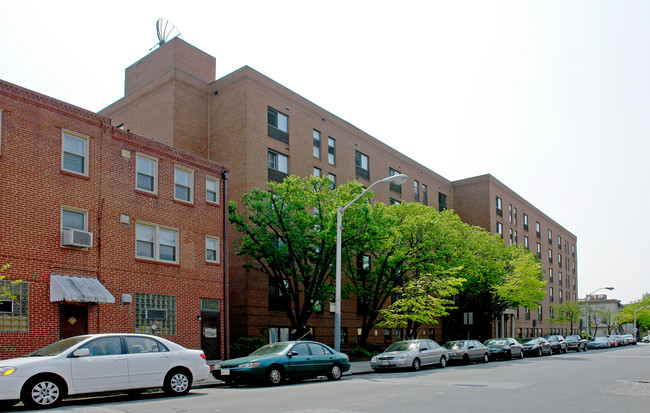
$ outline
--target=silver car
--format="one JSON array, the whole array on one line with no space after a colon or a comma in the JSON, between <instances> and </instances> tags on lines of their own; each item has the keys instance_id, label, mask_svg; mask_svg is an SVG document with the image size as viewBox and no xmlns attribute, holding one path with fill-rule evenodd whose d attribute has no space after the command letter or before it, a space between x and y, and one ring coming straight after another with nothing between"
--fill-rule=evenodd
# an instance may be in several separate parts
<instances>
[{"instance_id":1,"label":"silver car","mask_svg":"<svg viewBox=\"0 0 650 413\"><path fill-rule=\"evenodd\" d=\"M411 368L415 371L420 370L421 366L438 364L442 369L446 366L448 358L447 351L433 340L425 339L410 340L395 342L382 353L373 357L370 362L372 369L376 371L399 368Z\"/></svg>"},{"instance_id":2,"label":"silver car","mask_svg":"<svg viewBox=\"0 0 650 413\"><path fill-rule=\"evenodd\" d=\"M443 345L447 350L449 354L450 360L455 360L466 364L472 361L480 361L487 363L490 357L490 349L477 340L457 340L455 341L450 341L443 344Z\"/></svg>"}]
</instances>

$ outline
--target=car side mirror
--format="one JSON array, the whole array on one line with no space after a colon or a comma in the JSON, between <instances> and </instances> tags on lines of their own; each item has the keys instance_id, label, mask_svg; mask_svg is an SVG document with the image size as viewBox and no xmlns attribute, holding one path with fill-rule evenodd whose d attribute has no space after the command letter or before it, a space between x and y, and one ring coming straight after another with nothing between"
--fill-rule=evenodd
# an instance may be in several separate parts
<instances>
[{"instance_id":1,"label":"car side mirror","mask_svg":"<svg viewBox=\"0 0 650 413\"><path fill-rule=\"evenodd\" d=\"M289 357L296 356L299 354L297 351L292 351L287 354Z\"/></svg>"},{"instance_id":2,"label":"car side mirror","mask_svg":"<svg viewBox=\"0 0 650 413\"><path fill-rule=\"evenodd\" d=\"M425 348L420 348L420 352L428 350Z\"/></svg>"},{"instance_id":3,"label":"car side mirror","mask_svg":"<svg viewBox=\"0 0 650 413\"><path fill-rule=\"evenodd\" d=\"M469 346L468 349L473 349L476 347L472 346Z\"/></svg>"},{"instance_id":4,"label":"car side mirror","mask_svg":"<svg viewBox=\"0 0 650 413\"><path fill-rule=\"evenodd\" d=\"M74 351L72 354L73 357L82 357L89 356L90 352L88 348L82 348Z\"/></svg>"}]
</instances>

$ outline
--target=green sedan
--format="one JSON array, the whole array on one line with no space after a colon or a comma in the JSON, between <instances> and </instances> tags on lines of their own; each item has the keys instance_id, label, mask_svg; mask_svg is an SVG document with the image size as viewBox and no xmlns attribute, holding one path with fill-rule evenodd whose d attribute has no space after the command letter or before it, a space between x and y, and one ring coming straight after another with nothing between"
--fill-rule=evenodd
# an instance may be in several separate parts
<instances>
[{"instance_id":1,"label":"green sedan","mask_svg":"<svg viewBox=\"0 0 650 413\"><path fill-rule=\"evenodd\" d=\"M242 382L263 381L270 385L277 385L288 379L301 379L326 375L329 380L337 380L341 378L342 374L350 369L349 359L347 355L336 351L328 346L318 342L310 341L288 341L268 344L256 350L248 356L224 361L214 366L212 373L215 378L223 381L230 385Z\"/></svg>"}]
</instances>

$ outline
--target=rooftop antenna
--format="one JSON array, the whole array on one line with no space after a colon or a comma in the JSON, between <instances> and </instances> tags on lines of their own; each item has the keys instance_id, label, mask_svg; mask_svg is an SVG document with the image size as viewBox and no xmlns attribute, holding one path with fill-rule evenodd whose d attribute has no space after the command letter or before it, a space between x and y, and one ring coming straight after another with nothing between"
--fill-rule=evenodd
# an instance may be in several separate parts
<instances>
[{"instance_id":1,"label":"rooftop antenna","mask_svg":"<svg viewBox=\"0 0 650 413\"><path fill-rule=\"evenodd\" d=\"M157 46L161 46L168 41L176 37L180 37L182 40L182 36L179 30L168 20L164 18L159 18L156 23L156 28L157 36L159 41L158 44L153 46L150 50L154 49Z\"/></svg>"}]
</instances>

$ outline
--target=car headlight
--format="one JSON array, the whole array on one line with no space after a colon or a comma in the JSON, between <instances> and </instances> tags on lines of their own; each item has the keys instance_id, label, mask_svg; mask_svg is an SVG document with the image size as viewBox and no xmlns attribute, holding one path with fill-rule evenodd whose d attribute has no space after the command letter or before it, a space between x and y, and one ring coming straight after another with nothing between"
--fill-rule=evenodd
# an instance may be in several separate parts
<instances>
[{"instance_id":1,"label":"car headlight","mask_svg":"<svg viewBox=\"0 0 650 413\"><path fill-rule=\"evenodd\" d=\"M10 375L15 372L16 368L15 367L7 366L3 366L5 367L0 367L0 375L6 376Z\"/></svg>"},{"instance_id":2,"label":"car headlight","mask_svg":"<svg viewBox=\"0 0 650 413\"><path fill-rule=\"evenodd\" d=\"M371 359L372 362L376 362L377 360L377 356L373 356Z\"/></svg>"},{"instance_id":3,"label":"car headlight","mask_svg":"<svg viewBox=\"0 0 650 413\"><path fill-rule=\"evenodd\" d=\"M396 359L397 360L404 360L408 358L408 356L406 355L399 355L401 356L397 356Z\"/></svg>"},{"instance_id":4,"label":"car headlight","mask_svg":"<svg viewBox=\"0 0 650 413\"><path fill-rule=\"evenodd\" d=\"M261 363L257 362L247 362L238 365L238 368L250 368L260 366Z\"/></svg>"}]
</instances>

